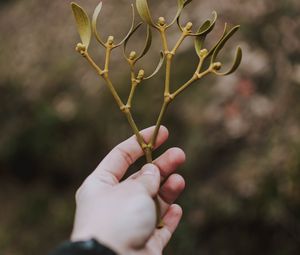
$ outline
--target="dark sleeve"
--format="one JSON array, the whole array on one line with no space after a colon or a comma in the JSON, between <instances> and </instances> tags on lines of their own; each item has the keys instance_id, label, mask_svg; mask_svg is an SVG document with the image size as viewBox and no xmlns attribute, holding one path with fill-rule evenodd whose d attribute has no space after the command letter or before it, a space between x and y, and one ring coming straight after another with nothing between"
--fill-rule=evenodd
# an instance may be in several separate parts
<instances>
[{"instance_id":1,"label":"dark sleeve","mask_svg":"<svg viewBox=\"0 0 300 255\"><path fill-rule=\"evenodd\" d=\"M88 241L78 242L65 242L58 247L52 252L48 255L117 255L115 252L97 242L95 239L92 239Z\"/></svg>"}]
</instances>

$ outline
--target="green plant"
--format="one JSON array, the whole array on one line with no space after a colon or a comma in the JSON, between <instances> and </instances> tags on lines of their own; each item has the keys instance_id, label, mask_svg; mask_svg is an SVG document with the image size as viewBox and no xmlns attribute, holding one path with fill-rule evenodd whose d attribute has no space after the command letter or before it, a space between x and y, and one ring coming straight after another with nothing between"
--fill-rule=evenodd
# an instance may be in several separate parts
<instances>
[{"instance_id":1,"label":"green plant","mask_svg":"<svg viewBox=\"0 0 300 255\"><path fill-rule=\"evenodd\" d=\"M178 0L178 10L174 18L170 24L167 24L164 17L160 17L157 22L153 21L148 5L147 0L136 0L136 8L143 22L135 24L135 9L132 4L132 15L133 15L131 27L127 35L121 42L116 44L113 36L109 36L107 40L103 41L97 29L97 20L102 8L102 1L96 8L91 22L87 14L79 5L72 3L72 8L81 40L81 43L77 44L76 50L81 54L103 79L120 109L125 115L145 155L148 162L152 162L152 153L155 145L159 130L168 107L173 100L195 82L207 75L212 73L221 76L231 74L237 69L241 62L242 56L242 51L240 47L237 48L235 59L231 68L225 72L220 71L222 64L216 60L219 53L227 42L236 32L240 26L230 28L225 24L224 32L218 42L209 50L204 48L204 43L207 36L214 28L217 18L217 14L214 10L211 20L206 20L195 33L192 30L193 23L189 22L183 27L180 23L180 17L184 8L193 1L191 0ZM149 143L145 142L133 117L131 112L132 102L136 90L139 84L145 80L150 79L156 74L165 63L165 74L163 102L156 124L155 130ZM196 53L199 58L199 63L192 77L186 83L181 85L176 91L172 92L170 82L172 62L182 42L189 37L193 37L195 42L195 49ZM110 78L110 71L109 71L111 52L119 46L123 46L125 58L129 64L131 76L131 89L126 103L121 99ZM150 75L146 77L143 68L136 73L135 66L138 61L145 56L151 47L152 37L152 30L156 31L160 34L162 43L162 48L160 60L158 65L154 72ZM128 54L126 52L126 46L131 37L143 23L147 25L147 34L145 46L139 56L134 50ZM105 50L105 64L103 68L99 67L92 58L88 51L92 35L94 35L96 39ZM180 37L174 46L170 48L167 36L167 30L176 23L181 31Z\"/></svg>"}]
</instances>

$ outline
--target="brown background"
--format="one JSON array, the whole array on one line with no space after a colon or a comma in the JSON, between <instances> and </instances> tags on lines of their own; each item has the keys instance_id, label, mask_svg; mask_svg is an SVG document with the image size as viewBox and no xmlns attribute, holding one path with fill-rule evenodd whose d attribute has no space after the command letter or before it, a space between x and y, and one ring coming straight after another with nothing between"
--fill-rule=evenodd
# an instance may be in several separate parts
<instances>
[{"instance_id":1,"label":"brown background","mask_svg":"<svg viewBox=\"0 0 300 255\"><path fill-rule=\"evenodd\" d=\"M182 19L187 22L189 16L196 27L209 16L212 10L217 10L220 15L215 31L207 40L210 46L221 32L224 22L242 25L241 31L230 43L222 55L226 63L230 61L235 46L240 44L245 52L241 68L234 75L224 78L206 78L189 90L172 105L165 122L171 133L169 140L159 153L171 146L179 146L187 152L187 162L180 171L187 180L187 189L180 200L185 212L183 220L165 254L238 255L295 255L300 253L300 73L299 55L300 43L300 30L299 1L293 0L222 0L193 1ZM33 255L44 254L61 241L68 238L71 230L74 210L74 192L82 181L113 146L130 135L130 131L123 117L114 105L106 88L80 56L73 49L79 40L69 6L69 1L0 0L0 253L4 255ZM163 71L157 77L140 87L135 102L135 115L140 127L153 126L161 101ZM125 34L129 23L129 1L104 0L104 7L100 22L102 34L107 36L112 32L118 40ZM192 75L197 59L190 40L180 50L173 70L172 85L173 89ZM113 56L114 81L123 98L129 93L128 69L118 50ZM155 17L164 16L169 19L175 14L176 0L163 1L149 1ZM159 41L157 37L153 42L154 47L141 64L150 72L158 60ZM79 3L91 13L98 2L93 0L85 1ZM94 43L91 48L98 61L103 59L103 50ZM179 34L176 28L169 33L172 42ZM141 42L145 35L142 30L134 42ZM143 163L142 159L133 168L133 172ZM132 49L141 45L130 43Z\"/></svg>"}]
</instances>

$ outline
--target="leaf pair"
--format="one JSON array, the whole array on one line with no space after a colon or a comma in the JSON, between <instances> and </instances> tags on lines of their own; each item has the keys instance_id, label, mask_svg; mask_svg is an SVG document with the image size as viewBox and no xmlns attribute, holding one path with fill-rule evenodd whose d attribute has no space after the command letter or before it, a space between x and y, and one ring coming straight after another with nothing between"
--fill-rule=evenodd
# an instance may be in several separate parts
<instances>
[{"instance_id":1,"label":"leaf pair","mask_svg":"<svg viewBox=\"0 0 300 255\"><path fill-rule=\"evenodd\" d=\"M158 28L158 27L155 23L152 18L147 0L136 0L136 6L139 14L143 21L147 23L148 25L153 27ZM167 27L169 27L173 25L177 20L181 14L181 13L185 6L192 2L192 0L178 0L178 9L174 19L173 20Z\"/></svg>"},{"instance_id":2,"label":"leaf pair","mask_svg":"<svg viewBox=\"0 0 300 255\"><path fill-rule=\"evenodd\" d=\"M239 25L232 28L229 31L226 23L225 26L223 34L221 38L214 48L214 49L210 51L212 52L211 63L217 62L216 61L217 57L219 53L224 47L228 40L238 31L240 27ZM228 71L224 72L214 72L218 75L222 75L222 76L231 74L232 73L236 71L240 64L242 59L242 51L240 47L237 47L237 48L233 64L231 68Z\"/></svg>"},{"instance_id":3,"label":"leaf pair","mask_svg":"<svg viewBox=\"0 0 300 255\"><path fill-rule=\"evenodd\" d=\"M208 33L203 34L198 36L196 36L195 41L195 46L196 52L200 59L201 57L201 51L203 47L204 42ZM206 20L198 30L199 33L201 33L201 32L206 30L210 27L211 23L208 19L207 22Z\"/></svg>"},{"instance_id":4,"label":"leaf pair","mask_svg":"<svg viewBox=\"0 0 300 255\"><path fill-rule=\"evenodd\" d=\"M207 58L211 56L211 64L213 64L217 61L217 57L220 52L224 47L229 39L239 30L240 26L236 26L230 29L228 27L226 23L225 26L223 34L220 39L216 44L205 56L205 58ZM240 47L238 47L235 56L234 61L232 66L228 71L224 72L219 72L215 71L216 74L224 76L233 73L239 66L241 62L242 58L242 51ZM196 37L195 42L195 48L198 56L201 57L201 50L203 49L203 45L205 40L208 33L205 33L201 35ZM205 30L209 25L207 21L201 26L202 27L198 30Z\"/></svg>"},{"instance_id":5,"label":"leaf pair","mask_svg":"<svg viewBox=\"0 0 300 255\"><path fill-rule=\"evenodd\" d=\"M126 51L127 45L130 39L136 31L140 28L143 23L139 23L132 31L128 37L126 39L124 43L123 50L124 55L127 60L127 61L132 61L133 63L134 64L144 56L147 54L151 46L152 42L152 33L151 28L148 24L147 27L147 33L145 43L143 49L139 55L133 59L131 60L127 57ZM158 64L155 70L150 76L143 78L145 80L152 78L154 75L158 73L158 72L161 68L164 62L164 55L162 51L160 54L160 59Z\"/></svg>"},{"instance_id":6,"label":"leaf pair","mask_svg":"<svg viewBox=\"0 0 300 255\"><path fill-rule=\"evenodd\" d=\"M152 32L150 26L147 26L147 31L146 40L142 51L139 56L134 59L134 62L136 62L144 56L146 55L150 48L152 43ZM128 59L126 53L126 51L127 45L130 39L134 34L141 26L144 23L139 23L131 32L127 38L126 39L124 43L123 50L125 58Z\"/></svg>"},{"instance_id":7,"label":"leaf pair","mask_svg":"<svg viewBox=\"0 0 300 255\"><path fill-rule=\"evenodd\" d=\"M94 12L92 22L92 26L93 32L98 42L104 47L106 47L105 43L101 38L98 32L97 27L97 23L98 17L102 9L102 2L100 2L98 6L96 8ZM131 3L132 15L132 17L131 26L128 33L127 34L121 42L113 46L115 47L113 48L118 47L124 43L128 38L131 34L134 29L135 21L135 12L134 7Z\"/></svg>"},{"instance_id":8,"label":"leaf pair","mask_svg":"<svg viewBox=\"0 0 300 255\"><path fill-rule=\"evenodd\" d=\"M192 2L192 0L178 0L178 9L174 19L173 20L169 26L173 25L177 20L178 23L179 25L179 19L181 14L183 10L188 4Z\"/></svg>"},{"instance_id":9,"label":"leaf pair","mask_svg":"<svg viewBox=\"0 0 300 255\"><path fill-rule=\"evenodd\" d=\"M82 42L84 46L88 49L91 40L92 32L93 32L98 42L104 47L106 47L105 43L101 38L98 32L97 27L97 23L98 17L102 9L102 2L100 2L93 13L92 24L87 14L84 9L77 4L75 3L71 3L71 5L76 22L78 31ZM135 20L135 12L134 7L135 6L131 5L132 11L132 19L131 26L128 33L127 34L123 40L119 43L113 46L113 48L119 47L121 45L125 42L132 32L134 28Z\"/></svg>"}]
</instances>

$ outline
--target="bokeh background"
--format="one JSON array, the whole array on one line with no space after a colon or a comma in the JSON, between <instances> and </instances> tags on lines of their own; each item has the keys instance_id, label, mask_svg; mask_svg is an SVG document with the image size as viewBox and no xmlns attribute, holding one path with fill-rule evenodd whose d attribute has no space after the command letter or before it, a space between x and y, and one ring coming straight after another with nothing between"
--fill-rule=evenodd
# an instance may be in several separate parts
<instances>
[{"instance_id":1,"label":"bokeh background","mask_svg":"<svg viewBox=\"0 0 300 255\"><path fill-rule=\"evenodd\" d=\"M219 20L214 31L208 39L207 48L222 34L224 22L242 25L241 30L227 46L221 58L229 65L237 44L242 46L244 53L243 63L235 74L225 78L208 77L196 84L175 102L169 110L165 123L170 131L170 139L157 154L172 146L179 146L187 152L187 162L180 172L187 180L187 188L179 202L185 210L183 221L164 254L221 255L300 255L300 22L300 2L296 0L194 0L183 16L183 23L191 19L197 27L216 9L219 13ZM0 0L0 254L5 255L33 255L44 254L61 241L67 239L71 231L74 212L74 193L83 180L111 148L131 134L126 122L115 106L103 83L74 50L75 45L79 41L68 0L43 1L33 0ZM161 71L158 77L140 86L134 102L134 113L141 128L153 125L162 101L161 94L163 87ZM129 25L130 9L128 0L103 0L104 7L99 26L104 37L112 33L118 39L125 35ZM192 75L197 60L191 39L185 43L179 52L173 70L172 85L175 89ZM129 89L128 69L120 51L116 51L112 60L113 79L123 99L127 96ZM176 11L176 0L149 1L155 18L164 15L169 21ZM153 40L153 48L141 64L149 73L158 61L159 38ZM94 0L77 0L91 14L98 2ZM145 36L142 29L128 48L138 49ZM95 43L91 46L94 57L100 62L103 58L103 50ZM173 43L179 35L176 27L168 33ZM142 158L131 170L136 170L144 163Z\"/></svg>"}]
</instances>

